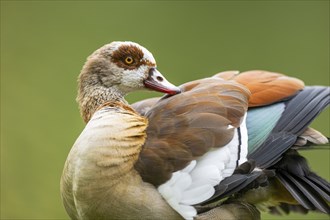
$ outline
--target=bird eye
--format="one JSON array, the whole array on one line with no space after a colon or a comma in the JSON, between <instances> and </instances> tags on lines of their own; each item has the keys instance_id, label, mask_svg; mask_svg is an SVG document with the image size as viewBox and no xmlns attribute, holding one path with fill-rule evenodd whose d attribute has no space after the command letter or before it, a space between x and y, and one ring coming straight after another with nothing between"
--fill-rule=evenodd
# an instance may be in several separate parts
<instances>
[{"instance_id":1,"label":"bird eye","mask_svg":"<svg viewBox=\"0 0 330 220\"><path fill-rule=\"evenodd\" d=\"M125 58L125 63L128 64L132 64L134 60L133 59L133 58L129 56Z\"/></svg>"}]
</instances>

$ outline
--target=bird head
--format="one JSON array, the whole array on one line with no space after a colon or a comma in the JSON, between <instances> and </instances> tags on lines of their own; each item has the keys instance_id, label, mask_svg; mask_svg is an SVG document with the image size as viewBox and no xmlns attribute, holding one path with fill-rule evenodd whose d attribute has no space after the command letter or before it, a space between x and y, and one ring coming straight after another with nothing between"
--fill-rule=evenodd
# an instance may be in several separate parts
<instances>
[{"instance_id":1,"label":"bird head","mask_svg":"<svg viewBox=\"0 0 330 220\"><path fill-rule=\"evenodd\" d=\"M123 97L128 93L134 91L144 89L154 90L172 95L180 93L180 89L169 82L166 79L157 69L156 62L152 54L145 48L134 42L121 42L117 41L103 46L90 55L82 69L78 79L79 87L77 100L79 104L83 118L88 121L91 115L99 105L109 101L121 101L125 102Z\"/></svg>"},{"instance_id":2,"label":"bird head","mask_svg":"<svg viewBox=\"0 0 330 220\"><path fill-rule=\"evenodd\" d=\"M112 42L112 43L105 45L93 53L88 59L80 75L80 83L86 85L94 85L106 88L112 88L123 95L133 91L147 88L148 89L170 94L176 94L180 92L180 89L167 81L165 77L157 70L156 62L152 54L145 48L134 42Z\"/></svg>"}]
</instances>

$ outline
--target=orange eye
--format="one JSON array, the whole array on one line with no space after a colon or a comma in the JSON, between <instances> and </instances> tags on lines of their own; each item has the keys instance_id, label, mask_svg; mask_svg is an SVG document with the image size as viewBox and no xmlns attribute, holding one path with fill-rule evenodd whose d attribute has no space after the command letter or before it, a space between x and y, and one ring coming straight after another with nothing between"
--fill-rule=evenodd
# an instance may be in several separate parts
<instances>
[{"instance_id":1,"label":"orange eye","mask_svg":"<svg viewBox=\"0 0 330 220\"><path fill-rule=\"evenodd\" d=\"M132 64L134 60L133 59L133 58L129 56L130 57L126 57L125 59L125 63L128 64Z\"/></svg>"}]
</instances>

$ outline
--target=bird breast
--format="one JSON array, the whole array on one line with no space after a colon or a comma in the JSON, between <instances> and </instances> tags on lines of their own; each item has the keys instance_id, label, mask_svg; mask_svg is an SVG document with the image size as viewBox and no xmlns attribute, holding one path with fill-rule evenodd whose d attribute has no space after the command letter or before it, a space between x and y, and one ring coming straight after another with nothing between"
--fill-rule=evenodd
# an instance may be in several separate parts
<instances>
[{"instance_id":1,"label":"bird breast","mask_svg":"<svg viewBox=\"0 0 330 220\"><path fill-rule=\"evenodd\" d=\"M66 208L72 219L105 219L122 218L136 216L137 218L150 219L154 219L158 217L152 215L166 215L180 218L166 203L161 197L155 188L150 184L143 182L134 167L134 166L146 137L146 132L147 120L136 113L131 108L120 103L108 103L98 110L93 116L75 143L68 157L62 177L61 184L62 197ZM150 211L152 206L160 208L159 213ZM122 210L124 208L132 210ZM149 216L140 216L145 214ZM154 203L159 203L155 206Z\"/></svg>"}]
</instances>

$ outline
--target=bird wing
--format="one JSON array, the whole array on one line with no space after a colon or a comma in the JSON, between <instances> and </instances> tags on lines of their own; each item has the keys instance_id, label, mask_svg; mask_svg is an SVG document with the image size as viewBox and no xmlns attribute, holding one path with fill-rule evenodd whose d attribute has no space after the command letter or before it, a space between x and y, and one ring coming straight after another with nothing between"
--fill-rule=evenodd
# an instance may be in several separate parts
<instances>
[{"instance_id":1,"label":"bird wing","mask_svg":"<svg viewBox=\"0 0 330 220\"><path fill-rule=\"evenodd\" d=\"M283 100L295 94L304 87L303 82L295 78L284 76L283 74L264 71L255 70L245 72L238 74L238 71L228 71L217 74L211 78L207 78L186 83L181 86L183 93L173 96L161 99L155 98L144 100L134 104L133 107L141 114L147 117L149 121L149 125L147 131L148 138L136 167L143 179L157 186L169 179L172 173L185 167L191 161L196 158L201 156L213 148L223 146L229 142L233 136L233 130L227 129L228 125L238 128L246 109L245 102L249 95L246 87L250 90L249 107L265 105ZM259 145L261 145L271 131L271 129L263 136L259 136ZM273 128L279 118L274 118L271 122Z\"/></svg>"},{"instance_id":2,"label":"bird wing","mask_svg":"<svg viewBox=\"0 0 330 220\"><path fill-rule=\"evenodd\" d=\"M239 74L235 71L228 71L217 74L211 78L193 81L181 86L183 93L172 97L165 96L163 99L155 98L138 102L132 106L148 118L150 124L147 131L148 138L136 167L144 180L158 186L170 179L173 173L177 176L183 176L195 169L191 161L201 157L212 149L228 144L235 134L227 129L229 124L235 128L239 127L244 113L241 109L246 107L242 102L248 95L246 87L250 90L251 94L248 104L250 108L247 117L247 123L249 134L249 158L256 161L257 167L276 169L272 166L280 164L282 157L297 141L297 137L303 133L311 122L329 103L329 88L320 88L308 87L303 90L304 86L303 82L297 79L280 74L263 71L250 71ZM296 200L302 204L305 200L306 194L308 199L312 200L312 205L307 206L304 202L304 208L316 208L324 212L328 212L327 207L321 198L327 198L323 195L329 192L323 189L329 186L327 182L316 175L306 175L295 177L289 171L285 170L277 175L283 185L292 193ZM249 172L243 173L235 173L223 179L214 187L214 191L205 190L203 194L214 194L192 204L201 205L216 201L241 190L248 185L253 188L252 182L263 182L265 175L261 172ZM311 197L307 190L314 186L318 193L315 197ZM177 174L186 167L190 167L182 175ZM180 177L176 177L176 180L170 180L180 182ZM303 181L303 184L297 185L297 181ZM199 176L203 176L203 172L199 172ZM238 86L237 82L244 86Z\"/></svg>"},{"instance_id":3,"label":"bird wing","mask_svg":"<svg viewBox=\"0 0 330 220\"><path fill-rule=\"evenodd\" d=\"M211 78L219 78L223 79L227 81L235 81L245 86L250 92L249 107L253 107L264 106L288 99L296 94L304 88L304 82L296 78L283 75L284 74L260 70L253 70L240 73L239 71L226 71L216 74ZM143 115L161 98L157 97L140 101L133 104L133 108ZM196 79L196 81L190 82L182 85L188 90L192 88L201 81Z\"/></svg>"},{"instance_id":4,"label":"bird wing","mask_svg":"<svg viewBox=\"0 0 330 220\"><path fill-rule=\"evenodd\" d=\"M219 73L213 76L215 78L219 77L228 80L233 80L247 87L251 93L251 96L249 102L249 107L263 106L283 100L296 94L300 90L304 89L304 82L296 78L283 75L283 74L261 70L253 70L240 73L237 71L228 71Z\"/></svg>"},{"instance_id":5,"label":"bird wing","mask_svg":"<svg viewBox=\"0 0 330 220\"><path fill-rule=\"evenodd\" d=\"M258 167L267 168L275 164L281 157L281 155L294 145L297 139L308 127L315 117L319 115L321 111L329 105L330 101L330 88L328 87L314 86L316 87L307 87L290 100L272 105L265 108L255 109L249 110L248 114L247 125L250 139L249 144L257 144L254 146L250 146L249 157L250 158L255 160ZM267 115L267 119L261 115ZM269 127L272 129L265 129L265 127ZM254 135L258 132L259 136ZM260 139L265 140L261 143ZM265 124L262 127L261 124ZM264 130L270 130L267 132Z\"/></svg>"},{"instance_id":6,"label":"bird wing","mask_svg":"<svg viewBox=\"0 0 330 220\"><path fill-rule=\"evenodd\" d=\"M153 105L145 115L149 122L147 130L147 139L135 167L138 171L144 180L158 186L170 179L171 175L176 171L183 169L193 160L202 156L211 149L215 148L219 148L229 143L232 139L234 135L234 129L239 127L246 112L249 93L245 87L235 82L230 82L220 79L214 79L208 78L187 83L181 86L183 91L181 94L162 99L155 104L153 101L147 103Z\"/></svg>"},{"instance_id":7,"label":"bird wing","mask_svg":"<svg viewBox=\"0 0 330 220\"><path fill-rule=\"evenodd\" d=\"M310 170L305 159L294 149L300 149L302 146L296 146L298 138L301 136L313 141L314 144L323 144L329 141L320 133L308 127L315 117L316 118L321 111L329 105L330 101L330 87L315 86L306 88L290 99L267 106L249 109L247 117L247 123L249 142L248 158L255 161L257 167L262 168L263 172L267 169L273 170L276 177L291 194L296 201L305 209L310 210L318 210L326 213L330 213L330 206L326 203L330 202L330 183ZM265 175L261 172L251 172L253 173L245 172L243 176L235 173L221 182L216 188L215 194L201 205L219 200L242 189L246 190L246 185L252 183L248 179L257 181L247 188L253 188ZM282 203L281 206L286 208L286 203Z\"/></svg>"},{"instance_id":8,"label":"bird wing","mask_svg":"<svg viewBox=\"0 0 330 220\"><path fill-rule=\"evenodd\" d=\"M245 126L245 117L248 105L249 92L244 86L233 81L230 82L222 79L208 78L191 82L180 86L183 92L177 95L163 98L155 104L147 101L146 105L152 105L145 115L149 122L147 129L147 138L135 167L144 181L153 184L168 203L186 219L191 219L197 214L196 210L192 205L205 201L215 193L214 186L218 184L227 176L231 175L241 158L246 158L247 150L239 151L241 141L246 145L242 148L247 149L246 142L242 137L247 138L247 132ZM244 129L240 130L241 124L244 124Z\"/></svg>"},{"instance_id":9,"label":"bird wing","mask_svg":"<svg viewBox=\"0 0 330 220\"><path fill-rule=\"evenodd\" d=\"M330 184L326 181L310 170L305 159L297 151L292 149L292 147L299 149L299 146L295 146L300 135L316 135L320 140L313 141L320 144L327 142L326 138L319 134L319 133L308 128L310 124L320 113L324 109L330 104L330 87L313 86L315 87L307 87L291 99L266 108L273 108L273 111L267 111L268 120L272 120L280 116L276 123L272 123L272 128L269 134L266 132L259 132L259 135L268 135L258 139L265 139L260 145L258 144L250 148L248 158L255 160L258 167L266 169L267 168L276 169L276 176L283 185L302 206L306 209L319 210L325 213L330 213L330 208L327 202L330 202ZM253 131L263 121L254 120L260 112L253 110L248 115L247 125L249 133L256 133L259 131ZM258 141L250 140L254 143L258 143ZM255 138L251 134L251 139ZM262 120L261 116L258 120ZM261 107L260 111L263 111Z\"/></svg>"}]
</instances>

